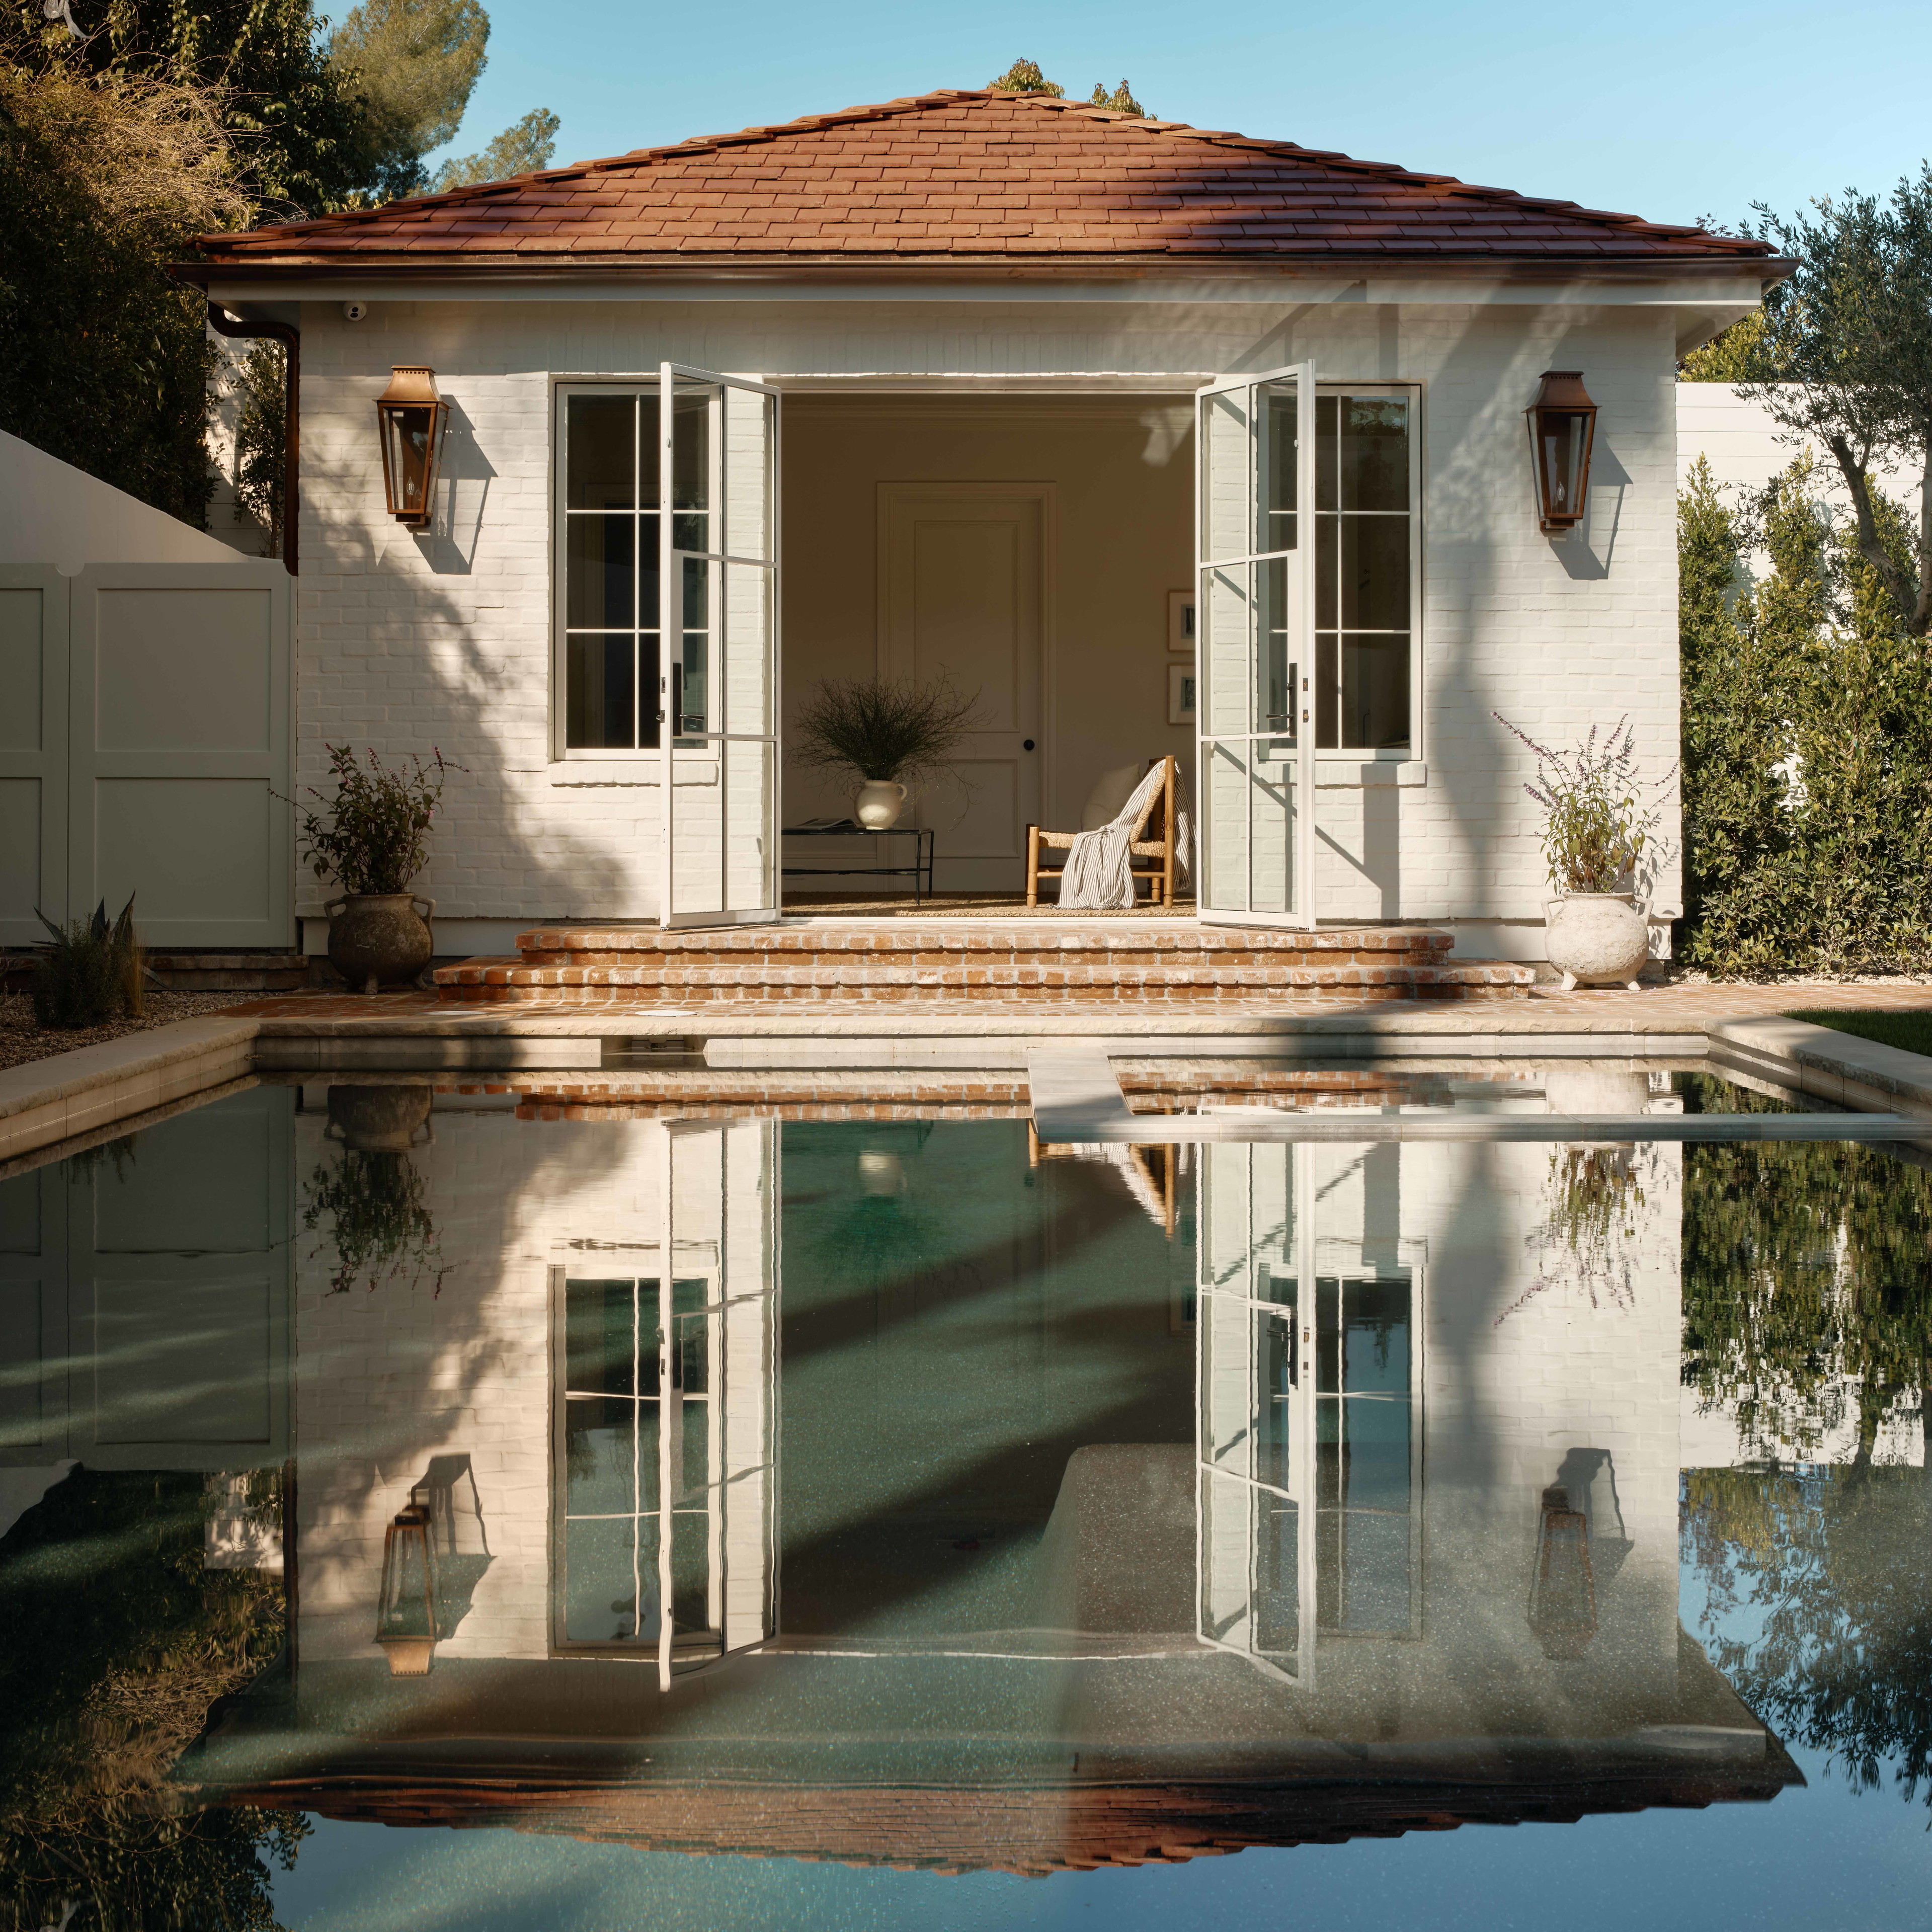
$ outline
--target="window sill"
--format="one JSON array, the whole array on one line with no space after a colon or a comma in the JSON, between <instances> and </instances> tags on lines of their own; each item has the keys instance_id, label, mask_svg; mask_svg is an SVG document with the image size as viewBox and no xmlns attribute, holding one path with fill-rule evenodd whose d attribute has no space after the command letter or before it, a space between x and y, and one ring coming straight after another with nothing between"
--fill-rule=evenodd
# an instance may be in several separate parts
<instances>
[{"instance_id":1,"label":"window sill","mask_svg":"<svg viewBox=\"0 0 1932 1932\"><path fill-rule=\"evenodd\" d=\"M1421 787L1427 783L1427 766L1425 760L1411 758L1380 760L1324 755L1317 758L1316 783L1321 788L1360 788L1392 786Z\"/></svg>"},{"instance_id":2,"label":"window sill","mask_svg":"<svg viewBox=\"0 0 1932 1932\"><path fill-rule=\"evenodd\" d=\"M553 787L573 788L659 786L662 782L662 763L653 756L642 759L583 759L554 761L548 766L549 782ZM679 785L716 784L718 776L718 764L716 757L689 757L680 754L674 760L674 782Z\"/></svg>"}]
</instances>

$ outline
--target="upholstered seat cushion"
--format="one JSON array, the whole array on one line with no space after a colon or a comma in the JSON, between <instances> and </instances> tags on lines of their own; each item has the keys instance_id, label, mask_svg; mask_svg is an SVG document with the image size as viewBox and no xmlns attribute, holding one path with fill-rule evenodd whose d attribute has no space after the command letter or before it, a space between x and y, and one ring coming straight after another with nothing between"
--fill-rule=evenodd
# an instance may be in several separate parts
<instances>
[{"instance_id":1,"label":"upholstered seat cushion","mask_svg":"<svg viewBox=\"0 0 1932 1932\"><path fill-rule=\"evenodd\" d=\"M1094 786L1083 808L1080 829L1084 831L1095 831L1110 824L1120 814L1148 768L1145 761L1121 766L1103 774ZM1057 839L1070 839L1071 835L1052 835Z\"/></svg>"}]
</instances>

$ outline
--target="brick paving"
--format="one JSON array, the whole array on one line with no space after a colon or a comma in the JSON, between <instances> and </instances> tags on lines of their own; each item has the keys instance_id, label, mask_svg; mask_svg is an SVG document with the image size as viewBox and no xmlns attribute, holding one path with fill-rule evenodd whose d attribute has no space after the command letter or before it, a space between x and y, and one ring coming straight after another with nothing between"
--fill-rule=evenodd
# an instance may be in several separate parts
<instances>
[{"instance_id":1,"label":"brick paving","mask_svg":"<svg viewBox=\"0 0 1932 1932\"><path fill-rule=\"evenodd\" d=\"M1216 1028L1310 1019L1332 1028L1339 1018L1358 1011L1371 1030L1410 1032L1694 1034L1726 1019L1820 1007L1932 1011L1932 979L1854 981L1791 980L1771 985L1678 981L1640 988L1559 992L1552 985L1529 987L1523 1000L1468 1004L1397 999L1374 1003L1339 992L1328 997L1237 1000L1214 1005L1210 1016ZM511 1007L454 1006L424 992L386 994L284 995L237 1004L225 1010L268 1022L270 1030L312 1033L602 1031L619 1035L686 1018L699 1030L728 1018L733 1033L760 1030L742 1007L715 1013L638 1006L608 994L566 1004L536 1001ZM809 1016L814 1030L918 1033L938 1022L956 1031L980 1018L1011 1033L1016 1022L1037 1016L1045 1032L1059 1024L1053 1012L1019 999L938 999L913 986L896 1000L818 1002ZM1145 1001L1130 997L1094 1006L1094 1017L1109 1018L1117 1006L1121 1031L1165 1029L1180 1004L1150 1016Z\"/></svg>"}]
</instances>

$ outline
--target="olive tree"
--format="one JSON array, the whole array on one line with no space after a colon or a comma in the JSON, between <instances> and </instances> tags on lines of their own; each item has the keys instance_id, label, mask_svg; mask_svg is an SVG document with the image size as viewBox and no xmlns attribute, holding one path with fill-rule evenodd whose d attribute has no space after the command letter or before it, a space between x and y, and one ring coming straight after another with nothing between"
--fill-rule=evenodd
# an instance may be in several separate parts
<instances>
[{"instance_id":1,"label":"olive tree","mask_svg":"<svg viewBox=\"0 0 1932 1932\"><path fill-rule=\"evenodd\" d=\"M1918 177L1904 177L1888 200L1852 191L1814 202L1813 213L1785 219L1759 204L1762 231L1796 266L1767 297L1763 328L1744 351L1740 392L1761 402L1794 438L1813 438L1832 452L1854 506L1856 548L1886 587L1906 634L1922 637L1932 630L1932 164L1923 164ZM1886 544L1885 506L1876 500L1870 472L1880 462L1910 466L1919 477L1913 541L1901 548Z\"/></svg>"}]
</instances>

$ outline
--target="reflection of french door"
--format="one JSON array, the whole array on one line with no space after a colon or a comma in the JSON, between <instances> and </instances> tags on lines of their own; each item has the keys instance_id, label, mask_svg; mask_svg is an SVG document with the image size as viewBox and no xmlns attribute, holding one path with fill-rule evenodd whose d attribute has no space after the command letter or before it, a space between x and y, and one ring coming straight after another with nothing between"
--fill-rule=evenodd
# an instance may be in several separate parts
<instances>
[{"instance_id":1,"label":"reflection of french door","mask_svg":"<svg viewBox=\"0 0 1932 1932\"><path fill-rule=\"evenodd\" d=\"M557 1650L655 1658L662 1688L679 1672L763 1642L773 1628L776 1246L776 1129L772 1122L658 1123L650 1125L658 1240L589 1252L554 1273L556 1381L553 1641Z\"/></svg>"},{"instance_id":2,"label":"reflection of french door","mask_svg":"<svg viewBox=\"0 0 1932 1932\"><path fill-rule=\"evenodd\" d=\"M758 383L665 363L660 374L658 474L659 621L658 712L662 814L661 925L676 927L766 922L778 917L778 392Z\"/></svg>"},{"instance_id":3,"label":"reflection of french door","mask_svg":"<svg viewBox=\"0 0 1932 1932\"><path fill-rule=\"evenodd\" d=\"M1314 634L1315 369L1310 362L1207 386L1197 396L1197 764L1201 830L1200 916L1207 921L1304 928L1314 924Z\"/></svg>"},{"instance_id":4,"label":"reflection of french door","mask_svg":"<svg viewBox=\"0 0 1932 1932\"><path fill-rule=\"evenodd\" d=\"M952 891L1014 891L1024 884L1026 827L1041 819L1045 758L1044 681L1052 485L1028 483L886 483L880 485L879 659L882 675L896 682L926 684L944 679L964 695L979 694L980 724L910 807L904 822L935 829L938 887Z\"/></svg>"},{"instance_id":5,"label":"reflection of french door","mask_svg":"<svg viewBox=\"0 0 1932 1932\"><path fill-rule=\"evenodd\" d=\"M1419 1635L1421 1614L1420 1268L1413 1252L1395 1263L1369 1260L1364 1243L1317 1232L1336 1182L1318 1186L1312 1145L1216 1142L1199 1149L1197 1465L1198 1636L1285 1682L1312 1683L1316 1638ZM1365 1191L1381 1178L1365 1172Z\"/></svg>"}]
</instances>

